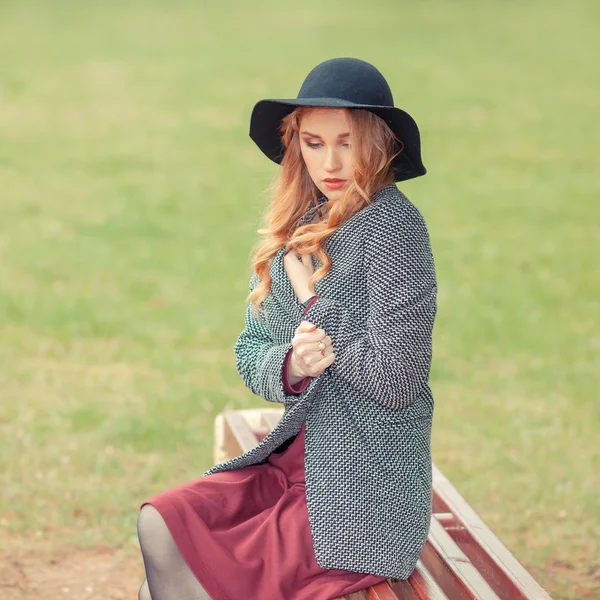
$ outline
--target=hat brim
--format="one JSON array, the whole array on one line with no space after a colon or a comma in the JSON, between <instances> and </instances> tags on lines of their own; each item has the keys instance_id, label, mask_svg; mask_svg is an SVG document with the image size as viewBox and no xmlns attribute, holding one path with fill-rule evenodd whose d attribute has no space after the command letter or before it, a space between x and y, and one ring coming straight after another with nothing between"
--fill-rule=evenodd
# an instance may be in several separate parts
<instances>
[{"instance_id":1,"label":"hat brim","mask_svg":"<svg viewBox=\"0 0 600 600\"><path fill-rule=\"evenodd\" d=\"M396 107L358 104L337 98L305 98L303 99L268 99L257 102L251 114L249 135L265 155L275 163L280 164L283 158L285 149L282 144L279 128L281 120L299 106L343 108L356 108L368 110L382 118L404 145L402 152L396 157L393 164L396 177L395 181L401 181L424 175L427 171L421 159L420 144L420 134L415 120L405 111Z\"/></svg>"}]
</instances>

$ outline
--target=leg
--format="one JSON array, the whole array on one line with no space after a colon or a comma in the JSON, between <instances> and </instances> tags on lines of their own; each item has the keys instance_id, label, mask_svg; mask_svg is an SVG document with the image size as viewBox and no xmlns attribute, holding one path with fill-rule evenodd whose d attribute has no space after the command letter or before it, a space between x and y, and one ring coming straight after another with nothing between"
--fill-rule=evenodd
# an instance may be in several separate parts
<instances>
[{"instance_id":1,"label":"leg","mask_svg":"<svg viewBox=\"0 0 600 600\"><path fill-rule=\"evenodd\" d=\"M152 600L149 590L148 585L147 579L145 579L141 586L139 591L138 594L138 600Z\"/></svg>"},{"instance_id":2,"label":"leg","mask_svg":"<svg viewBox=\"0 0 600 600\"><path fill-rule=\"evenodd\" d=\"M197 580L180 553L160 513L151 505L147 504L142 507L137 522L138 535L147 576L147 585L152 600L212 600Z\"/></svg>"}]
</instances>

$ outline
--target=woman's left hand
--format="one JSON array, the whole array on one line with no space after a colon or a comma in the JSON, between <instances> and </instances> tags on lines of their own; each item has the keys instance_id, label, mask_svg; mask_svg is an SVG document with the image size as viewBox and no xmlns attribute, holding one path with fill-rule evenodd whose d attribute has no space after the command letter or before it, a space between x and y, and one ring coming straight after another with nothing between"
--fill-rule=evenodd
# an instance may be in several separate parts
<instances>
[{"instance_id":1,"label":"woman's left hand","mask_svg":"<svg viewBox=\"0 0 600 600\"><path fill-rule=\"evenodd\" d=\"M297 251L291 250L283 256L283 264L291 284L295 292L299 302L303 303L315 294L310 289L308 283L310 278L314 272L311 255L304 255L301 261Z\"/></svg>"}]
</instances>

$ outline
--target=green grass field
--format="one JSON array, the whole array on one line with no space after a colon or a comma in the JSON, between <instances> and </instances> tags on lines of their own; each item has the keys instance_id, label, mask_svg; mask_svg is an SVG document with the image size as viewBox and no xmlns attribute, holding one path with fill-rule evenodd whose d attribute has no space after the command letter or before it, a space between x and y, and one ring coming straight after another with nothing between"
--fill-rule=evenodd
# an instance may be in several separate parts
<instances>
[{"instance_id":1,"label":"green grass field","mask_svg":"<svg viewBox=\"0 0 600 600\"><path fill-rule=\"evenodd\" d=\"M263 192L276 170L247 137L250 109L260 97L293 97L311 67L332 56L355 56L373 62L390 81L397 104L411 112L420 126L428 176L398 185L423 212L430 230L440 287L431 384L436 400L433 439L434 461L513 552L556 599L600 598L599 417L598 403L600 352L599 198L600 6L594 0L418 2L335 0L326 3L146 1L54 2L4 0L0 5L0 546L4 555L106 547L135 555L137 506L148 496L200 475L211 464L213 416L221 409L265 405L245 388L235 369L233 345L242 328L251 250L267 200Z\"/></svg>"}]
</instances>

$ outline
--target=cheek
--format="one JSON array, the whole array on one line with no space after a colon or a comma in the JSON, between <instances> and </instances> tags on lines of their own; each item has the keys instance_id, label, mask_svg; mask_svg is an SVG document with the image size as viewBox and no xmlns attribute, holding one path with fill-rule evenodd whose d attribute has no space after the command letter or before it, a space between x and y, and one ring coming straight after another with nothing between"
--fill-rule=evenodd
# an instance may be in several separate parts
<instances>
[{"instance_id":1,"label":"cheek","mask_svg":"<svg viewBox=\"0 0 600 600\"><path fill-rule=\"evenodd\" d=\"M349 152L344 156L343 162L345 171L348 172L354 172L354 168L355 164L353 155Z\"/></svg>"},{"instance_id":2,"label":"cheek","mask_svg":"<svg viewBox=\"0 0 600 600\"><path fill-rule=\"evenodd\" d=\"M302 155L307 169L312 178L314 179L314 174L317 168L318 158L317 154L315 152L311 153L303 150Z\"/></svg>"}]
</instances>

